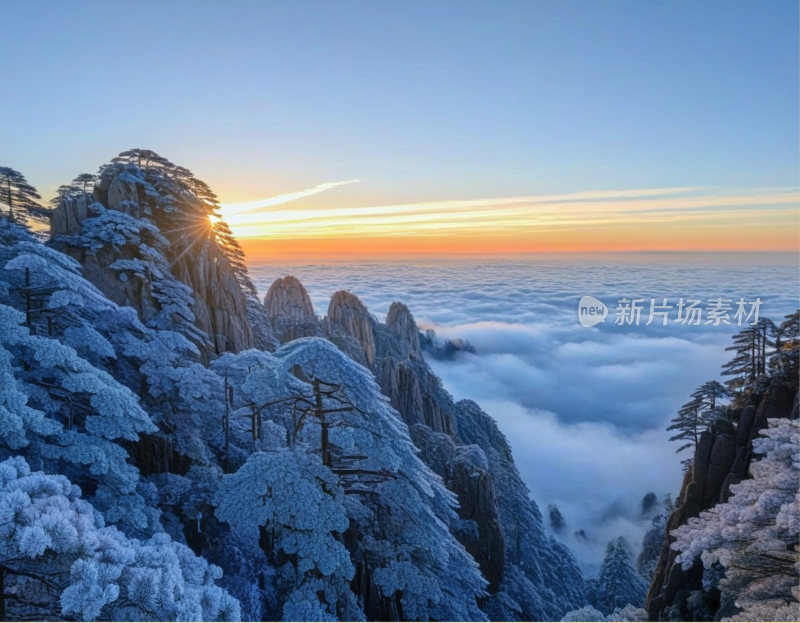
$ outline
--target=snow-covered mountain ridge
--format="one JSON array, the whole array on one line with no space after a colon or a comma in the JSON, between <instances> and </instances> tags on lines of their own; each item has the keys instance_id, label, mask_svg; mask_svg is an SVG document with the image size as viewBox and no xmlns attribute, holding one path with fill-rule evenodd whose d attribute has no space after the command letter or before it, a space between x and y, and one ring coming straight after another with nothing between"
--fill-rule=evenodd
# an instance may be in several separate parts
<instances>
[{"instance_id":1,"label":"snow-covered mountain ridge","mask_svg":"<svg viewBox=\"0 0 800 623\"><path fill-rule=\"evenodd\" d=\"M50 235L35 234L22 223L25 204L0 216L0 614L2 620L520 620L684 620L797 618L798 468L798 312L777 325L765 319L735 336L728 383L706 382L679 412L670 429L694 451L678 501L663 503L672 516L655 516L636 565L626 539L612 539L596 577L584 579L570 550L545 530L541 512L518 474L509 444L494 420L472 400L455 401L424 359L437 339L421 333L410 308L396 300L380 322L353 292L335 291L324 315L318 315L302 283L291 275L275 279L262 301L249 275L240 246L220 216L214 193L190 172L147 150L131 150L60 190L51 213L33 205L33 216L49 219ZM555 530L559 513L554 506L548 513ZM470 345L454 341L451 354Z\"/></svg>"},{"instance_id":2,"label":"snow-covered mountain ridge","mask_svg":"<svg viewBox=\"0 0 800 623\"><path fill-rule=\"evenodd\" d=\"M132 149L102 168L92 188L64 190L51 219L51 239L44 245L20 225L3 218L0 233L0 290L3 418L0 459L5 460L3 504L13 512L1 535L18 557L0 560L7 593L19 596L2 604L9 617L50 618L80 611L82 617L170 619L180 617L313 620L334 619L555 620L585 603L582 575L569 550L545 533L542 517L515 468L507 442L492 419L469 401L455 402L424 361L414 315L401 303L394 304L384 324L376 321L353 293L337 292L322 320L314 314L301 283L289 278L278 280L261 304L251 284L238 245L223 222L214 222L216 199L202 181L151 152ZM166 604L199 590L202 613L180 614ZM111 565L109 537L91 535L114 529L130 552ZM73 539L99 539L108 545L86 548ZM41 509L38 515L24 514L18 498ZM158 569L160 581L127 580L147 576L147 569ZM80 518L93 508L93 527Z\"/></svg>"}]
</instances>

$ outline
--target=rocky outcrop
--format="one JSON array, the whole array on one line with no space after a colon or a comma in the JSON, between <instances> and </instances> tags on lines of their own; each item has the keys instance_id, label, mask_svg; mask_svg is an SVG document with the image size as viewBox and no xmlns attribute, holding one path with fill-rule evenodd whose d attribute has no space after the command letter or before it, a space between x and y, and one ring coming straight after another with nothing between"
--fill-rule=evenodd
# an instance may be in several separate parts
<instances>
[{"instance_id":1,"label":"rocky outcrop","mask_svg":"<svg viewBox=\"0 0 800 623\"><path fill-rule=\"evenodd\" d=\"M420 336L419 329L415 321L413 316L407 306L399 302L393 302L389 309L385 323L387 328L397 339L403 358L421 361L423 358L420 343Z\"/></svg>"},{"instance_id":2,"label":"rocky outcrop","mask_svg":"<svg viewBox=\"0 0 800 623\"><path fill-rule=\"evenodd\" d=\"M157 227L169 243L164 249L172 274L191 290L196 327L208 336L208 340L195 340L205 362L224 352L238 352L255 346L247 317L246 301L230 263L216 242L207 219L200 218L194 227L175 227L174 214L199 214L198 199L186 193L177 191L176 196L159 194L142 176L140 170L110 167L101 177L91 195L66 196L54 211L51 220L51 233L58 248L78 260L83 265L83 275L113 301L136 309L141 320L146 323L163 308L146 281L121 279L118 271L110 266L119 260L140 260L140 250L136 247L117 250L110 244L99 251L68 243L69 238L80 235L84 221L106 210L114 210L138 219L146 216L149 222ZM169 210L161 209L167 200L171 202Z\"/></svg>"},{"instance_id":3,"label":"rocky outcrop","mask_svg":"<svg viewBox=\"0 0 800 623\"><path fill-rule=\"evenodd\" d=\"M276 279L270 287L265 297L264 301L275 336L281 344L304 337L321 336L321 324L314 311L310 297L301 282L293 276Z\"/></svg>"},{"instance_id":4,"label":"rocky outcrop","mask_svg":"<svg viewBox=\"0 0 800 623\"><path fill-rule=\"evenodd\" d=\"M508 443L492 419L471 401L455 402L423 358L419 329L409 309L400 302L392 303L385 323L378 322L357 297L346 291L336 292L330 302L327 315L319 325L312 324L313 311L306 291L297 280L287 277L274 283L265 301L274 327L306 325L311 332L319 326L323 335L354 360L371 369L384 394L405 422L422 459L445 483L458 499L460 521L453 526L453 533L476 560L489 583L490 598L485 607L501 620L513 615L523 620L557 620L567 611L583 605L581 573L569 550L546 534L540 513L516 470ZM528 591L532 584L543 597L536 603L524 603L509 609L520 589ZM281 336L283 342L307 335L305 331L290 331ZM506 585L506 575L509 570L515 575Z\"/></svg>"},{"instance_id":5,"label":"rocky outcrop","mask_svg":"<svg viewBox=\"0 0 800 623\"><path fill-rule=\"evenodd\" d=\"M375 362L375 340L372 327L374 321L366 308L357 296L344 290L335 292L329 303L325 333L333 338L343 334L348 335L355 339L363 353L367 366L372 367Z\"/></svg>"},{"instance_id":6,"label":"rocky outcrop","mask_svg":"<svg viewBox=\"0 0 800 623\"><path fill-rule=\"evenodd\" d=\"M125 248L119 252L110 247L105 247L94 253L88 253L85 249L78 247L69 247L59 244L57 248L67 253L81 263L81 270L82 276L94 285L109 299L119 305L133 308L142 322L146 324L158 315L160 307L154 294L151 281L143 279L122 279L117 271L110 268L112 264L121 259L126 260L135 257L136 249L129 253Z\"/></svg>"},{"instance_id":7,"label":"rocky outcrop","mask_svg":"<svg viewBox=\"0 0 800 623\"><path fill-rule=\"evenodd\" d=\"M273 352L280 347L280 343L274 333L267 310L259 300L255 293L250 294L246 292L245 294L248 320L252 330L254 346L257 349L269 352Z\"/></svg>"},{"instance_id":8,"label":"rocky outcrop","mask_svg":"<svg viewBox=\"0 0 800 623\"><path fill-rule=\"evenodd\" d=\"M454 458L449 463L446 484L450 490L456 493L459 504L458 515L463 520L473 522L476 528L475 532L462 535L460 540L468 551L478 563L484 576L489 583L487 590L491 593L496 592L504 576L505 560L504 538L502 532L493 479L489 471L489 466L483 451L476 445L458 447Z\"/></svg>"},{"instance_id":9,"label":"rocky outcrop","mask_svg":"<svg viewBox=\"0 0 800 623\"><path fill-rule=\"evenodd\" d=\"M791 417L798 400L796 381L792 386L782 383L773 383L764 393L751 396L750 403L734 412L735 425L728 420L718 420L710 431L703 432L698 441L691 468L685 475L676 507L667 522L667 536L649 589L645 606L651 621L674 620L677 615L683 620L695 620L696 599L690 609L688 598L691 593L698 592L703 595L703 608L709 612L716 613L717 619L734 614L731 604L721 604L719 591L715 589L708 591L703 588L703 564L698 560L689 570L674 561L679 553L669 548L674 541L670 532L719 503L724 503L731 496L730 486L748 477L748 471L753 458L753 439L766 428L768 419Z\"/></svg>"},{"instance_id":10,"label":"rocky outcrop","mask_svg":"<svg viewBox=\"0 0 800 623\"><path fill-rule=\"evenodd\" d=\"M417 376L411 368L403 362L399 363L391 356L387 356L382 360L380 374L378 380L383 394L389 397L391 405L399 412L406 424L410 427L417 424L425 424L424 409L424 402Z\"/></svg>"},{"instance_id":11,"label":"rocky outcrop","mask_svg":"<svg viewBox=\"0 0 800 623\"><path fill-rule=\"evenodd\" d=\"M192 288L194 299L193 311L196 318L196 325L211 337L214 347L214 356L227 352L235 353L254 347L254 341L248 320L246 301L229 261L215 243L206 242L195 251L191 251L173 263L172 272L180 281Z\"/></svg>"},{"instance_id":12,"label":"rocky outcrop","mask_svg":"<svg viewBox=\"0 0 800 623\"><path fill-rule=\"evenodd\" d=\"M70 235L74 233L80 232L81 224L88 216L88 205L90 201L88 196L83 194L78 196L65 197L51 215L51 235Z\"/></svg>"}]
</instances>

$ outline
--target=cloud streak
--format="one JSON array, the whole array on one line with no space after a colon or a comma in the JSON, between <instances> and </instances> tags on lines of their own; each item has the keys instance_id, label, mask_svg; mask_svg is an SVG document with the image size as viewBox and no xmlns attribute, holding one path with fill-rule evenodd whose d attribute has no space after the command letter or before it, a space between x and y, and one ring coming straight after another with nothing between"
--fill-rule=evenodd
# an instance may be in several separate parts
<instances>
[{"instance_id":1,"label":"cloud streak","mask_svg":"<svg viewBox=\"0 0 800 623\"><path fill-rule=\"evenodd\" d=\"M228 204L221 204L221 208L223 215L227 218L233 219L240 215L252 214L256 214L266 209L274 206L288 203L312 196L339 186L356 183L362 180L355 179L343 181L324 183L318 185L312 188L247 202Z\"/></svg>"},{"instance_id":2,"label":"cloud streak","mask_svg":"<svg viewBox=\"0 0 800 623\"><path fill-rule=\"evenodd\" d=\"M692 187L599 191L553 195L507 197L427 202L404 204L316 209L304 207L272 209L276 205L312 195L346 181L250 203L224 207L223 212L238 236L290 239L353 237L455 236L479 234L489 236L522 235L526 232L576 231L606 228L670 225L700 226L779 221L796 214L800 197L796 189L754 189L731 193L718 190Z\"/></svg>"}]
</instances>

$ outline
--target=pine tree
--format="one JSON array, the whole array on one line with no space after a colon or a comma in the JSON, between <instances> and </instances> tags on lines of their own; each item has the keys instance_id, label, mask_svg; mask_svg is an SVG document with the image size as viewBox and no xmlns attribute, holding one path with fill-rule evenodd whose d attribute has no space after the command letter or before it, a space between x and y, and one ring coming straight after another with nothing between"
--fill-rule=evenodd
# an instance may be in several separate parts
<instances>
[{"instance_id":1,"label":"pine tree","mask_svg":"<svg viewBox=\"0 0 800 623\"><path fill-rule=\"evenodd\" d=\"M746 328L735 336L733 345L725 349L735 353L734 358L724 366L722 375L735 377L726 383L731 391L744 391L758 378L766 373L768 359L775 344L776 327L772 321L762 317L755 325Z\"/></svg>"},{"instance_id":2,"label":"pine tree","mask_svg":"<svg viewBox=\"0 0 800 623\"><path fill-rule=\"evenodd\" d=\"M650 515L650 514L656 506L658 501L655 492L648 492L643 498L641 502L641 513L642 517L646 517Z\"/></svg>"},{"instance_id":3,"label":"pine tree","mask_svg":"<svg viewBox=\"0 0 800 623\"><path fill-rule=\"evenodd\" d=\"M658 514L651 520L651 526L643 538L642 549L637 559L637 570L640 575L647 580L652 579L657 564L666 535L667 514Z\"/></svg>"},{"instance_id":4,"label":"pine tree","mask_svg":"<svg viewBox=\"0 0 800 623\"><path fill-rule=\"evenodd\" d=\"M551 528L556 532L563 532L566 527L566 522L558 507L554 504L550 504L548 507L548 512Z\"/></svg>"},{"instance_id":5,"label":"pine tree","mask_svg":"<svg viewBox=\"0 0 800 623\"><path fill-rule=\"evenodd\" d=\"M69 185L62 185L57 189L56 194L49 202L52 208L57 208L62 201L66 198L78 197L79 196L89 197L91 190L98 179L98 175L87 173L82 173L75 178ZM87 200L87 204L91 202Z\"/></svg>"},{"instance_id":6,"label":"pine tree","mask_svg":"<svg viewBox=\"0 0 800 623\"><path fill-rule=\"evenodd\" d=\"M636 571L633 565L631 547L623 536L608 542L605 559L601 565L598 575L591 583L589 599L592 605L605 615L610 615L616 610L630 605L639 608L643 607L648 586L646 582Z\"/></svg>"},{"instance_id":7,"label":"pine tree","mask_svg":"<svg viewBox=\"0 0 800 623\"><path fill-rule=\"evenodd\" d=\"M82 620L239 620L239 603L214 583L222 576L220 570L194 555L189 548L173 541L163 532L143 541L130 539L114 527L107 527L90 504L82 499L80 489L62 475L54 476L32 471L24 458L16 457L0 462L0 603L0 620L59 620L63 617Z\"/></svg>"},{"instance_id":8,"label":"pine tree","mask_svg":"<svg viewBox=\"0 0 800 623\"><path fill-rule=\"evenodd\" d=\"M0 167L0 203L5 204L9 209L10 220L17 222L24 223L28 217L41 218L46 212L39 202L41 198L35 187L30 184L20 172L8 167Z\"/></svg>"},{"instance_id":9,"label":"pine tree","mask_svg":"<svg viewBox=\"0 0 800 623\"><path fill-rule=\"evenodd\" d=\"M82 173L75 178L72 182L72 186L76 188L80 188L83 194L87 195L98 179L97 174L86 173Z\"/></svg>"},{"instance_id":10,"label":"pine tree","mask_svg":"<svg viewBox=\"0 0 800 623\"><path fill-rule=\"evenodd\" d=\"M73 195L75 191L74 187L70 185L60 185L56 191L56 195L51 199L49 200L49 204L52 209L57 208L64 199Z\"/></svg>"},{"instance_id":11,"label":"pine tree","mask_svg":"<svg viewBox=\"0 0 800 623\"><path fill-rule=\"evenodd\" d=\"M688 448L696 447L701 432L705 424L703 417L704 402L699 398L693 396L693 398L679 409L677 417L672 420L672 424L667 429L668 431L675 430L680 431L669 440L671 441L687 441L675 453L679 453Z\"/></svg>"},{"instance_id":12,"label":"pine tree","mask_svg":"<svg viewBox=\"0 0 800 623\"><path fill-rule=\"evenodd\" d=\"M213 226L217 241L221 249L230 263L239 282L245 294L257 299L258 295L254 285L251 280L247 269L245 255L240 245L234 236L227 223L224 220L220 219L215 221Z\"/></svg>"},{"instance_id":13,"label":"pine tree","mask_svg":"<svg viewBox=\"0 0 800 623\"><path fill-rule=\"evenodd\" d=\"M667 430L676 430L680 432L669 439L672 441L688 441L675 452L679 453L686 449L697 446L700 433L709 429L720 416L720 401L730 396L730 391L718 381L709 381L693 392L690 401L683 405Z\"/></svg>"},{"instance_id":14,"label":"pine tree","mask_svg":"<svg viewBox=\"0 0 800 623\"><path fill-rule=\"evenodd\" d=\"M560 621L569 623L576 622L637 622L646 620L647 616L647 612L642 608L636 608L632 606L628 606L616 610L608 616L604 616L601 612L591 606L585 606L581 608L567 613Z\"/></svg>"},{"instance_id":15,"label":"pine tree","mask_svg":"<svg viewBox=\"0 0 800 623\"><path fill-rule=\"evenodd\" d=\"M721 563L726 573L719 583L720 590L734 599L738 607L743 608L743 620L797 620L799 613L797 595L798 544L800 537L800 438L796 420L771 419L763 437L753 440L753 451L764 457L753 462L750 468L751 478L731 486L732 495L726 503L718 504L671 532L676 540L671 547L681 553L676 560L687 570L699 557L707 570ZM791 609L793 619L779 619L777 612Z\"/></svg>"},{"instance_id":16,"label":"pine tree","mask_svg":"<svg viewBox=\"0 0 800 623\"><path fill-rule=\"evenodd\" d=\"M282 575L287 576L286 585L280 588L289 595L283 608L285 620L352 620L360 618L355 598L348 585L355 572L347 550L342 543L342 535L349 525L344 503L344 494L334 474L317 459L303 452L295 452L288 448L280 448L270 452L257 452L234 474L226 476L217 501L217 516L240 531L258 530L259 543L271 563L282 567Z\"/></svg>"},{"instance_id":17,"label":"pine tree","mask_svg":"<svg viewBox=\"0 0 800 623\"><path fill-rule=\"evenodd\" d=\"M700 398L704 403L707 411L713 414L720 405L720 401L730 397L730 393L726 387L717 381L707 381L691 396Z\"/></svg>"},{"instance_id":18,"label":"pine tree","mask_svg":"<svg viewBox=\"0 0 800 623\"><path fill-rule=\"evenodd\" d=\"M775 352L769 363L770 372L774 375L783 376L789 378L797 378L800 355L800 309L792 314L788 314L776 330L775 341Z\"/></svg>"}]
</instances>

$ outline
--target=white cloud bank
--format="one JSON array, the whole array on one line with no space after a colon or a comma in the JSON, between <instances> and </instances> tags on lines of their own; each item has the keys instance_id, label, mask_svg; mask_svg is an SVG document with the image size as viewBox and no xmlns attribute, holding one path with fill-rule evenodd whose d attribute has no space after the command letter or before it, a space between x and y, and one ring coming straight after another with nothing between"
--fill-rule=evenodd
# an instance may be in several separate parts
<instances>
[{"instance_id":1,"label":"white cloud bank","mask_svg":"<svg viewBox=\"0 0 800 623\"><path fill-rule=\"evenodd\" d=\"M519 470L544 513L549 503L557 503L569 524L567 541L589 571L601 559L607 540L623 533L636 544L649 524L639 516L639 504L647 491L676 494L681 482L680 456L664 428L693 389L719 374L734 327L685 327L678 325L622 328L613 324L615 301L622 297L762 298L762 314L777 319L800 306L794 285L800 277L796 259L744 256L727 257L678 255L672 256L629 255L582 258L549 256L500 260L316 263L253 266L251 271L262 293L276 277L293 274L307 286L318 314L324 314L332 293L343 288L355 293L379 318L394 300L406 302L420 324L434 327L440 336L467 339L476 347L477 354L463 354L453 360L430 362L448 390L457 398L472 398L495 419L510 441ZM578 300L587 293L609 304L608 322L589 329L580 326L577 316ZM589 543L575 541L570 534L579 528L586 531Z\"/></svg>"}]
</instances>

